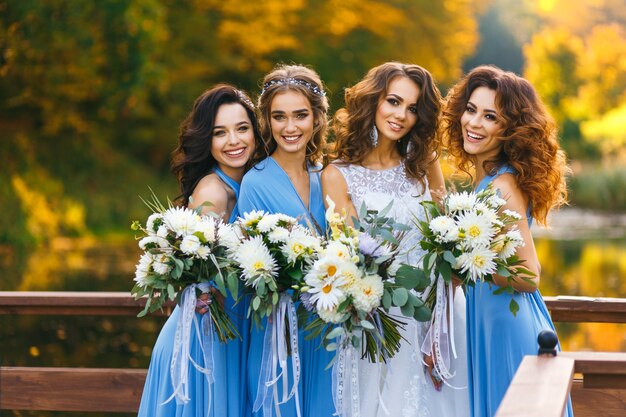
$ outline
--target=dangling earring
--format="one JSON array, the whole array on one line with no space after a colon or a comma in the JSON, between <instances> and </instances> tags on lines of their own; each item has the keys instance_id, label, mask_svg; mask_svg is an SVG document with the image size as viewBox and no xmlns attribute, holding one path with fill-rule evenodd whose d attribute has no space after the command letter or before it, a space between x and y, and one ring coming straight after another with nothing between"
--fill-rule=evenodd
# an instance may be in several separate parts
<instances>
[{"instance_id":1,"label":"dangling earring","mask_svg":"<svg viewBox=\"0 0 626 417\"><path fill-rule=\"evenodd\" d=\"M370 132L370 139L373 146L374 147L376 147L378 143L378 132L375 124L374 126L373 124L372 129Z\"/></svg>"}]
</instances>

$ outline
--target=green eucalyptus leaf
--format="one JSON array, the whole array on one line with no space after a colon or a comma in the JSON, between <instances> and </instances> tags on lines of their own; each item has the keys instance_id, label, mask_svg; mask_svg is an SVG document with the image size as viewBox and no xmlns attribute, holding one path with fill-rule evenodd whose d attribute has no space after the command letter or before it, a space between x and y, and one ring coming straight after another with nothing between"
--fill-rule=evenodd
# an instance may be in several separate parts
<instances>
[{"instance_id":1,"label":"green eucalyptus leaf","mask_svg":"<svg viewBox=\"0 0 626 417\"><path fill-rule=\"evenodd\" d=\"M408 300L408 292L406 288L404 288L400 287L393 290L393 304L400 307L406 304Z\"/></svg>"}]
</instances>

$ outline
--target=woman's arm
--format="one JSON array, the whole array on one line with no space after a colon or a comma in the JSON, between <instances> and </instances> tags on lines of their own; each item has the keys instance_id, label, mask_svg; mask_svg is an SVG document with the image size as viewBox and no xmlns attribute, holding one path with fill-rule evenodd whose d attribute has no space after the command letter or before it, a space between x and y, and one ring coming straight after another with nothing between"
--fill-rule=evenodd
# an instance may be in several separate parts
<instances>
[{"instance_id":1,"label":"woman's arm","mask_svg":"<svg viewBox=\"0 0 626 417\"><path fill-rule=\"evenodd\" d=\"M445 182L441 167L439 161L433 153L433 159L428 168L426 175L428 181L432 199L439 204L445 195L446 191L445 186Z\"/></svg>"},{"instance_id":2,"label":"woman's arm","mask_svg":"<svg viewBox=\"0 0 626 417\"><path fill-rule=\"evenodd\" d=\"M341 172L334 165L329 165L321 172L321 179L322 191L325 207L328 208L327 197L329 197L335 204L335 211L340 214L345 210L349 223L352 224L352 217L358 218L358 214L349 195L346 181Z\"/></svg>"},{"instance_id":3,"label":"woman's arm","mask_svg":"<svg viewBox=\"0 0 626 417\"><path fill-rule=\"evenodd\" d=\"M507 201L502 210L510 210L518 212L522 217L516 224L523 238L525 245L518 248L516 253L519 259L523 261L522 266L535 274L533 277L528 277L535 285L530 284L522 279L515 279L510 282L514 289L521 292L533 292L537 290L540 280L540 274L541 270L536 251L526 216L527 213L528 203L517 183L516 178L513 174L506 173L499 176L493 181L494 187L500 191L500 196ZM507 278L498 275L494 275L494 280L497 285L502 286L508 285Z\"/></svg>"}]
</instances>

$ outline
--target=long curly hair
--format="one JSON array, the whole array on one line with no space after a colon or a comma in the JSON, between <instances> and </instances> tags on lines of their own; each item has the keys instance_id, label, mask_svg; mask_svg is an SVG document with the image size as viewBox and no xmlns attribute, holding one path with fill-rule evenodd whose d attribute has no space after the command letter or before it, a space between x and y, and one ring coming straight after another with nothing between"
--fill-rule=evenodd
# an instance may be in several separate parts
<instances>
[{"instance_id":1,"label":"long curly hair","mask_svg":"<svg viewBox=\"0 0 626 417\"><path fill-rule=\"evenodd\" d=\"M461 120L472 92L479 87L486 87L495 91L495 107L502 129L498 139L502 145L496 157L483 163L484 172L491 173L504 164L509 164L516 170L518 185L529 202L532 216L541 224L545 225L547 216L550 209L567 203L566 175L568 171L565 154L559 147L556 125L536 91L528 81L511 72L507 72L493 66L481 66L472 70L449 91L442 114L442 128L446 148L450 157L460 170L470 175L470 169L475 163L471 155L464 150Z\"/></svg>"},{"instance_id":2,"label":"long curly hair","mask_svg":"<svg viewBox=\"0 0 626 417\"><path fill-rule=\"evenodd\" d=\"M243 106L250 120L254 134L256 147L262 146L255 111L251 100L245 93L230 85L220 84L202 93L195 101L191 111L181 124L179 129L178 144L171 156L171 171L177 178L181 193L175 200L179 205L188 206L189 198L200 180L215 169L217 163L211 152L213 130L217 113L221 105L237 103Z\"/></svg>"},{"instance_id":3,"label":"long curly hair","mask_svg":"<svg viewBox=\"0 0 626 417\"><path fill-rule=\"evenodd\" d=\"M329 156L330 160L340 160L344 163L361 164L374 148L369 136L374 122L374 117L380 102L385 96L392 80L398 77L405 77L415 82L420 91L417 103L417 122L407 135L397 142L397 149L404 161L406 175L423 183L429 165L433 160L433 155L438 155L440 148L440 141L438 136L437 121L440 113L442 98L429 71L417 65L389 62L371 69L362 80L352 87L345 90L345 106L336 112L333 122L335 141L330 148Z\"/></svg>"},{"instance_id":4,"label":"long curly hair","mask_svg":"<svg viewBox=\"0 0 626 417\"><path fill-rule=\"evenodd\" d=\"M325 93L323 84L318 74L313 70L301 65L292 65L278 64L270 73L266 75L263 81L264 88L258 99L259 124L263 145L257 148L253 157L253 164L258 162L273 154L277 147L277 143L271 132L271 104L276 95L290 90L298 92L305 96L309 102L313 112L315 123L312 137L307 144L306 151L305 166L307 162L314 165L321 161L326 144L326 138L328 127L328 119L327 115L329 104ZM295 83L285 81L295 79Z\"/></svg>"}]
</instances>

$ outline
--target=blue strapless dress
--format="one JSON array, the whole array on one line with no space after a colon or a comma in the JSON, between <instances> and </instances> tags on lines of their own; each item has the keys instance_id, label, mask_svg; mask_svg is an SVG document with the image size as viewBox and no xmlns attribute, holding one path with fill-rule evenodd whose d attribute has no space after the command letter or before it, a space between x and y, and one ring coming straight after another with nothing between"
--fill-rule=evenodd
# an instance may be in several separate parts
<instances>
[{"instance_id":1,"label":"blue strapless dress","mask_svg":"<svg viewBox=\"0 0 626 417\"><path fill-rule=\"evenodd\" d=\"M245 375L247 352L242 346L247 346L249 332L243 303L236 304L230 295L224 305L243 340L232 340L224 344L215 339L213 345L214 371L214 383L209 386L205 375L199 372L190 364L189 369L189 393L190 401L185 404L177 403L175 398L164 404L172 395L173 389L170 370L175 334L180 311L178 305L174 310L162 328L154 347L141 400L138 417L240 417L243 413L243 406L245 402ZM192 325L190 355L200 366L204 365L204 357L197 336L196 330ZM239 184L227 176L217 167L214 172L239 195ZM209 388L212 396L211 408L208 409ZM237 211L236 206L231 215L230 221L236 218ZM202 315L196 313L196 317L200 322Z\"/></svg>"},{"instance_id":2,"label":"blue strapless dress","mask_svg":"<svg viewBox=\"0 0 626 417\"><path fill-rule=\"evenodd\" d=\"M478 282L474 287L467 287L467 339L469 392L470 398L470 409L472 417L487 417L494 416L522 360L525 355L536 355L538 350L537 336L544 329L555 330L545 303L539 291L528 293L517 293L513 296L520 309L515 317L509 310L510 296L506 294L493 295L498 286ZM484 178L475 190L481 191L498 176L504 173L516 173L510 166L504 166L493 175ZM572 416L571 401L568 401L566 416ZM532 222L531 214L527 212L529 227Z\"/></svg>"}]
</instances>

